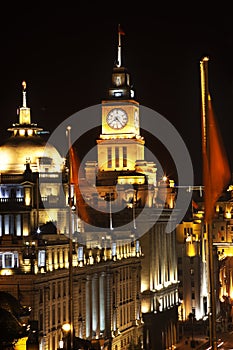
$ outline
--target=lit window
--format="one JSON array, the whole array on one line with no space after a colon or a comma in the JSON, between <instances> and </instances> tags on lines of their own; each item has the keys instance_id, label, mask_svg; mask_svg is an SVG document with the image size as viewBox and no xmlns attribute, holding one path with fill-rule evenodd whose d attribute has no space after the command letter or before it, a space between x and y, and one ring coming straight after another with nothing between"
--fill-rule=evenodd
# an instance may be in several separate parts
<instances>
[{"instance_id":1,"label":"lit window","mask_svg":"<svg viewBox=\"0 0 233 350\"><path fill-rule=\"evenodd\" d=\"M46 257L46 255L45 250L40 250L38 253L38 267L45 267Z\"/></svg>"},{"instance_id":2,"label":"lit window","mask_svg":"<svg viewBox=\"0 0 233 350\"><path fill-rule=\"evenodd\" d=\"M127 167L127 147L123 147L123 167Z\"/></svg>"},{"instance_id":3,"label":"lit window","mask_svg":"<svg viewBox=\"0 0 233 350\"><path fill-rule=\"evenodd\" d=\"M116 243L112 243L112 255L113 257L116 256Z\"/></svg>"},{"instance_id":4,"label":"lit window","mask_svg":"<svg viewBox=\"0 0 233 350\"><path fill-rule=\"evenodd\" d=\"M136 244L136 253L139 253L140 251L140 243L137 239Z\"/></svg>"},{"instance_id":5,"label":"lit window","mask_svg":"<svg viewBox=\"0 0 233 350\"><path fill-rule=\"evenodd\" d=\"M108 147L107 152L107 160L108 168L112 168L112 151L111 147Z\"/></svg>"},{"instance_id":6,"label":"lit window","mask_svg":"<svg viewBox=\"0 0 233 350\"><path fill-rule=\"evenodd\" d=\"M23 129L19 130L19 134L20 136L24 136L25 135L25 131L26 130Z\"/></svg>"},{"instance_id":7,"label":"lit window","mask_svg":"<svg viewBox=\"0 0 233 350\"><path fill-rule=\"evenodd\" d=\"M0 253L0 268L11 268L18 267L18 254L17 252L13 253L9 252L3 252L5 253Z\"/></svg>"},{"instance_id":8,"label":"lit window","mask_svg":"<svg viewBox=\"0 0 233 350\"><path fill-rule=\"evenodd\" d=\"M78 261L83 261L84 260L83 251L83 247L78 247Z\"/></svg>"},{"instance_id":9,"label":"lit window","mask_svg":"<svg viewBox=\"0 0 233 350\"><path fill-rule=\"evenodd\" d=\"M119 166L119 147L115 147L115 167L118 168Z\"/></svg>"},{"instance_id":10,"label":"lit window","mask_svg":"<svg viewBox=\"0 0 233 350\"><path fill-rule=\"evenodd\" d=\"M117 97L121 97L123 93L121 92L114 92L114 96Z\"/></svg>"}]
</instances>

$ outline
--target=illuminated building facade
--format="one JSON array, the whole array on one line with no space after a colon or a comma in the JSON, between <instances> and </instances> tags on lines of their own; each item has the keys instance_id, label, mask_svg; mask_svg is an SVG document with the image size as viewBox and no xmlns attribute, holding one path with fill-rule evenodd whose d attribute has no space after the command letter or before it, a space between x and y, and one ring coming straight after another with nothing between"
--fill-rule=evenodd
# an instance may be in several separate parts
<instances>
[{"instance_id":1,"label":"illuminated building facade","mask_svg":"<svg viewBox=\"0 0 233 350\"><path fill-rule=\"evenodd\" d=\"M121 64L121 45L119 36L117 63L113 69L111 83L107 98L102 101L102 131L97 141L97 163L90 161L86 163L86 177L90 187L95 185L99 194L98 203L99 208L108 205L104 200L109 193L112 197L111 206L113 213L110 222L110 229L114 232L119 224L130 224L133 236L138 237L143 255L141 266L141 285L140 289L141 307L143 322L143 349L169 349L177 343L177 331L178 309L179 302L178 293L177 258L176 253L176 238L175 231L166 234L166 226L174 208L175 194L172 182L164 178L162 181L157 181L157 171L156 164L145 159L145 141L140 132L140 105L135 99L135 93L130 80L130 75L126 68ZM122 202L126 204L126 208L120 217L113 210L121 207ZM162 196L165 204L161 213L161 200ZM89 193L90 201L95 195L94 191ZM141 236L137 236L139 232L144 232ZM143 216L139 215L143 209Z\"/></svg>"},{"instance_id":2,"label":"illuminated building facade","mask_svg":"<svg viewBox=\"0 0 233 350\"><path fill-rule=\"evenodd\" d=\"M70 244L66 235L70 230L68 172L67 164L54 147L46 144L46 158L44 154L45 143L41 136L43 130L31 122L30 110L26 103L26 91L24 86L23 93L23 104L19 113L19 122L11 127L12 135L7 142L0 147L1 184L0 199L0 241L1 287L32 308L31 319L38 321L39 337L39 349L55 350L64 346L64 332L61 325L72 321L77 341L86 340L100 345L101 349L126 350L130 345L159 350L172 348L177 343L178 297L178 281L175 231L167 233L165 229L174 207L175 194L170 182L166 179L157 182L157 171L155 163L145 160L144 149L145 141L140 132L140 109L130 82L130 76L126 68L121 65L121 48L119 35L117 64L113 69L111 86L106 99L102 101L102 131L97 140L97 160L89 161L85 163L85 176L83 190L84 198L88 198L88 203L95 203L97 209L111 207L113 213L106 218L101 214L92 215L93 220L103 224L91 231L89 226L75 217L71 220L77 234L73 236L72 252L73 302L73 321L70 314L70 285L69 270ZM113 211L123 203L127 204L122 216ZM160 198L165 196L166 208L162 207ZM95 185L99 194L96 199L96 191L92 191ZM144 215L136 221L143 208ZM138 231L146 232L138 238Z\"/></svg>"},{"instance_id":3,"label":"illuminated building facade","mask_svg":"<svg viewBox=\"0 0 233 350\"><path fill-rule=\"evenodd\" d=\"M37 322L39 335L37 348L55 350L65 345L64 341L65 333L61 326L70 322L70 294L69 261L70 247L67 235L69 226L67 165L65 161L59 154L56 149L43 140L41 128L31 122L30 108L26 106L26 91L24 85L23 94L23 104L19 112L19 123L15 124L9 129L13 134L0 148L1 177L0 190L0 276L1 290L10 293L31 309L30 319ZM73 323L77 342L88 340L99 344L103 348L126 348L131 344L142 342L142 329L140 299L139 297L141 281L141 249L139 241L134 244L120 235L113 245L108 233L101 232L96 240L89 238L86 232L87 244L82 245L73 237L72 251L73 271L73 294L74 298L73 309ZM72 229L83 233L83 224L77 219L72 219ZM129 238L130 232L124 233Z\"/></svg>"},{"instance_id":4,"label":"illuminated building facade","mask_svg":"<svg viewBox=\"0 0 233 350\"><path fill-rule=\"evenodd\" d=\"M207 265L206 257L202 249L202 224L191 221L184 221L177 226L177 245L178 267L179 289L179 297L181 301L181 305L179 307L179 318L183 321L188 320L190 313L194 314L196 319L199 319L207 315L208 310L207 308L208 288Z\"/></svg>"},{"instance_id":5,"label":"illuminated building facade","mask_svg":"<svg viewBox=\"0 0 233 350\"><path fill-rule=\"evenodd\" d=\"M179 308L179 320L187 320L190 313L194 314L197 320L203 318L208 315L209 296L208 277L208 253L206 236L203 223L204 213L203 197L198 197L189 219L191 220L184 221L178 225L176 230L177 234L178 273L179 281L179 296L182 302ZM233 254L232 245L233 240L232 203L232 186L229 186L228 190L220 197L216 204L212 227L213 241L214 265L214 270L216 294L216 312L219 319L224 318L224 322L231 314L232 296L233 298L232 289L233 282L232 275L232 258ZM226 308L226 303L228 306L228 314L224 316L222 310Z\"/></svg>"}]
</instances>

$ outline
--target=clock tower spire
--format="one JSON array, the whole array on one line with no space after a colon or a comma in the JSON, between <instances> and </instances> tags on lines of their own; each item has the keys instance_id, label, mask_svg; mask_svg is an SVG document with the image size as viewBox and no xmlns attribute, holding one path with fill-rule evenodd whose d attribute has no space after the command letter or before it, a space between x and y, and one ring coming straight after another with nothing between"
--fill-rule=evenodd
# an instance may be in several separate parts
<instances>
[{"instance_id":1,"label":"clock tower spire","mask_svg":"<svg viewBox=\"0 0 233 350\"><path fill-rule=\"evenodd\" d=\"M119 67L121 67L121 35L125 35L124 31L121 28L120 23L118 26L118 57L116 66Z\"/></svg>"},{"instance_id":2,"label":"clock tower spire","mask_svg":"<svg viewBox=\"0 0 233 350\"><path fill-rule=\"evenodd\" d=\"M130 76L127 69L122 64L122 46L121 39L125 34L119 23L118 28L118 42L117 59L115 64L113 68L111 85L109 89L108 90L108 99L133 99L135 95L134 89L133 88L130 82Z\"/></svg>"},{"instance_id":3,"label":"clock tower spire","mask_svg":"<svg viewBox=\"0 0 233 350\"><path fill-rule=\"evenodd\" d=\"M139 102L134 99L135 94L130 81L130 76L126 68L122 62L122 44L121 39L125 34L118 24L118 42L117 59L113 68L111 84L106 98L101 102L102 108L102 126L101 133L96 141L97 143L97 159L95 171L93 171L94 167L93 163L87 163L85 168L89 183L97 186L98 190L103 199L106 193L112 193L116 192L116 185L118 185L117 204L122 203L129 194L129 186L135 185L135 188L143 188L147 184L154 185L156 182L156 167L154 163L145 161L145 151L144 147L145 143L144 137L140 133L140 107ZM152 186L152 190L148 196L141 198L143 204L149 197L148 202L152 203L152 198L154 194L154 187Z\"/></svg>"},{"instance_id":4,"label":"clock tower spire","mask_svg":"<svg viewBox=\"0 0 233 350\"><path fill-rule=\"evenodd\" d=\"M118 45L117 62L113 68L112 77L112 82L111 86L108 90L108 97L104 100L102 100L102 133L97 141L98 149L98 165L100 171L135 171L135 164L138 159L144 159L144 139L140 134L139 103L134 98L134 91L130 83L130 76L127 70L122 64L121 37L125 34L118 24Z\"/></svg>"}]
</instances>

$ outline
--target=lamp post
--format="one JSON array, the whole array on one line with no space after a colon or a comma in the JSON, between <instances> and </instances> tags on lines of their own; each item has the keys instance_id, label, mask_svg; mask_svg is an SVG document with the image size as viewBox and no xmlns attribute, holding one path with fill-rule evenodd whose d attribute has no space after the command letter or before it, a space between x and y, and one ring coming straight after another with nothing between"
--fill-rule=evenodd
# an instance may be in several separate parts
<instances>
[{"instance_id":1,"label":"lamp post","mask_svg":"<svg viewBox=\"0 0 233 350\"><path fill-rule=\"evenodd\" d=\"M59 342L59 348L56 350L63 350L61 349L67 350L71 350L70 343L70 338L71 334L70 333L71 329L71 325L68 323L64 324L63 324L62 328L63 336L61 340Z\"/></svg>"},{"instance_id":2,"label":"lamp post","mask_svg":"<svg viewBox=\"0 0 233 350\"><path fill-rule=\"evenodd\" d=\"M112 213L112 202L114 199L114 193L112 192L107 192L105 195L105 199L108 203L109 201L109 226L110 230L111 230L115 229L113 228Z\"/></svg>"}]
</instances>

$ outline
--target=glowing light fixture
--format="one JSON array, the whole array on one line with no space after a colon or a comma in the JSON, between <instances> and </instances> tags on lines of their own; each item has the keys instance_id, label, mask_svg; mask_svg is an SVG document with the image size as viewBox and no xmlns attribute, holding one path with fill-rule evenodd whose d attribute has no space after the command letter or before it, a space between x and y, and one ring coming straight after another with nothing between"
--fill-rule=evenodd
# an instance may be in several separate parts
<instances>
[{"instance_id":1,"label":"glowing light fixture","mask_svg":"<svg viewBox=\"0 0 233 350\"><path fill-rule=\"evenodd\" d=\"M66 332L69 332L71 329L71 325L68 323L62 325L62 330Z\"/></svg>"}]
</instances>

